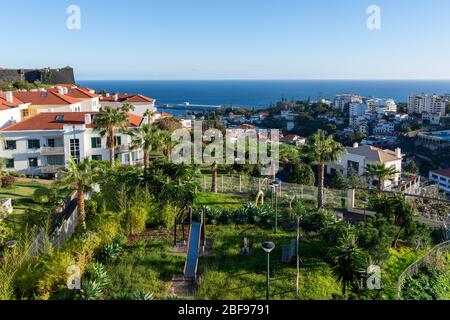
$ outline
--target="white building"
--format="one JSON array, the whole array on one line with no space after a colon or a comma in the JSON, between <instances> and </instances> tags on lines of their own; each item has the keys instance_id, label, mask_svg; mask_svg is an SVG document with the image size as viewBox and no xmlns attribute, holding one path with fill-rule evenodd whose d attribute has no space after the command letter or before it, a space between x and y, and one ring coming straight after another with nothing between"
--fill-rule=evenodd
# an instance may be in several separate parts
<instances>
[{"instance_id":1,"label":"white building","mask_svg":"<svg viewBox=\"0 0 450 320\"><path fill-rule=\"evenodd\" d=\"M429 179L435 182L436 182L437 187L442 191L448 194L450 194L450 169L441 169L443 170L438 170L430 171L429 175Z\"/></svg>"},{"instance_id":2,"label":"white building","mask_svg":"<svg viewBox=\"0 0 450 320\"><path fill-rule=\"evenodd\" d=\"M23 110L28 110L29 103L24 103L13 96L13 92L9 91L10 92L0 93L0 129L5 128L18 122L22 121L22 114Z\"/></svg>"},{"instance_id":3,"label":"white building","mask_svg":"<svg viewBox=\"0 0 450 320\"><path fill-rule=\"evenodd\" d=\"M336 96L333 103L333 109L343 111L346 105L352 103L363 103L363 100L361 96L359 96L352 94L338 94L340 95L336 95Z\"/></svg>"},{"instance_id":4,"label":"white building","mask_svg":"<svg viewBox=\"0 0 450 320\"><path fill-rule=\"evenodd\" d=\"M395 131L395 124L391 122L387 122L386 120L379 120L373 131L374 134L377 135L393 134Z\"/></svg>"},{"instance_id":5,"label":"white building","mask_svg":"<svg viewBox=\"0 0 450 320\"><path fill-rule=\"evenodd\" d=\"M440 125L441 119L441 115L438 114L422 113L422 120L423 122L427 122L431 125Z\"/></svg>"},{"instance_id":6,"label":"white building","mask_svg":"<svg viewBox=\"0 0 450 320\"><path fill-rule=\"evenodd\" d=\"M100 95L96 94L94 90L86 88L81 88L74 85L69 85L61 84L47 90L51 91L56 92L63 95L71 97L77 99L81 101L81 112L98 112L100 109Z\"/></svg>"},{"instance_id":7,"label":"white building","mask_svg":"<svg viewBox=\"0 0 450 320\"><path fill-rule=\"evenodd\" d=\"M101 138L99 132L93 129L96 113L76 112L56 113L41 113L0 131L5 140L5 146L0 149L0 157L7 160L6 170L32 175L52 175L65 166L71 158L81 161L87 158L95 160L109 160L109 150L106 145L106 138ZM131 139L129 135L118 132L116 136L116 151L115 158L125 164L137 164L142 158L142 152L138 150L130 150L129 146ZM136 115L128 114L130 128L142 126L143 118Z\"/></svg>"},{"instance_id":8,"label":"white building","mask_svg":"<svg viewBox=\"0 0 450 320\"><path fill-rule=\"evenodd\" d=\"M366 103L368 107L368 112L381 114L392 113L396 113L397 111L397 105L393 99L387 99L373 98L367 100Z\"/></svg>"},{"instance_id":9,"label":"white building","mask_svg":"<svg viewBox=\"0 0 450 320\"><path fill-rule=\"evenodd\" d=\"M435 95L431 95L421 94L423 95L410 96L408 102L408 113L410 114L415 113L420 114L425 113L434 114L438 114L445 117L446 109L446 103L444 98L440 96Z\"/></svg>"},{"instance_id":10,"label":"white building","mask_svg":"<svg viewBox=\"0 0 450 320\"><path fill-rule=\"evenodd\" d=\"M108 94L105 96L100 96L100 104L102 108L108 106L114 108L121 108L125 104L131 104L135 109L129 112L137 115L142 116L148 111L152 112L156 112L155 104L157 100L138 94L114 94L112 95Z\"/></svg>"},{"instance_id":11,"label":"white building","mask_svg":"<svg viewBox=\"0 0 450 320\"><path fill-rule=\"evenodd\" d=\"M395 186L399 185L401 181L402 161L403 156L400 148L395 150L396 151L379 149L372 146L360 146L359 144L355 143L353 147L347 147L346 152L336 163L328 164L327 167L327 173L332 174L338 170L342 172L347 177L352 168L354 172L360 176L363 177L366 172L365 168L366 168L368 164L385 163L387 167L391 167L397 170L398 173L392 181L384 181L383 186L383 190L390 190ZM375 178L370 178L369 183L373 186L379 185Z\"/></svg>"}]
</instances>

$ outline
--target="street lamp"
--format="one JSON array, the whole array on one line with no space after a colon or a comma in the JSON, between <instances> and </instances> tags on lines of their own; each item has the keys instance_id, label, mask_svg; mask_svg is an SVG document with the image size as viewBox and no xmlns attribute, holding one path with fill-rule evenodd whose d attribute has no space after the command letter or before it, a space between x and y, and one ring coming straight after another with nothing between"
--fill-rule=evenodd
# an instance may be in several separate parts
<instances>
[{"instance_id":1,"label":"street lamp","mask_svg":"<svg viewBox=\"0 0 450 320\"><path fill-rule=\"evenodd\" d=\"M275 244L272 242L265 241L267 242L263 242L262 245L263 250L267 253L267 266L266 285L266 299L268 302L269 298L269 289L270 269L270 252L275 248Z\"/></svg>"}]
</instances>

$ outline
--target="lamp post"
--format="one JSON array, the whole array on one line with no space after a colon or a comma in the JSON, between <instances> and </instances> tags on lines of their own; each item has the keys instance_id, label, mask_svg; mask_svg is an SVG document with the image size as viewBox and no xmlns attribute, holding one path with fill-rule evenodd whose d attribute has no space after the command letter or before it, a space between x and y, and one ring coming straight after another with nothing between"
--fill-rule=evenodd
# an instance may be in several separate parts
<instances>
[{"instance_id":1,"label":"lamp post","mask_svg":"<svg viewBox=\"0 0 450 320\"><path fill-rule=\"evenodd\" d=\"M266 284L266 299L268 302L269 298L269 291L270 271L270 252L275 248L275 244L272 242L265 241L267 242L263 242L262 245L263 250L267 253L267 265Z\"/></svg>"}]
</instances>

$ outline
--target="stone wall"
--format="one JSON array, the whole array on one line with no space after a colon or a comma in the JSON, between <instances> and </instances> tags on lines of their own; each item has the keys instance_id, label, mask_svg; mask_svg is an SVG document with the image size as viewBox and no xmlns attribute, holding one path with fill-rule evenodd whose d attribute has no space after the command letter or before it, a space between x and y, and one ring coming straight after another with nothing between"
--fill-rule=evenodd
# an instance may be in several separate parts
<instances>
[{"instance_id":1,"label":"stone wall","mask_svg":"<svg viewBox=\"0 0 450 320\"><path fill-rule=\"evenodd\" d=\"M21 81L26 81L32 83L39 81L44 84L51 84L49 85L60 83L75 84L74 70L70 67L64 67L66 68L53 69L49 68L39 69L6 69L0 68L0 79L8 82Z\"/></svg>"}]
</instances>

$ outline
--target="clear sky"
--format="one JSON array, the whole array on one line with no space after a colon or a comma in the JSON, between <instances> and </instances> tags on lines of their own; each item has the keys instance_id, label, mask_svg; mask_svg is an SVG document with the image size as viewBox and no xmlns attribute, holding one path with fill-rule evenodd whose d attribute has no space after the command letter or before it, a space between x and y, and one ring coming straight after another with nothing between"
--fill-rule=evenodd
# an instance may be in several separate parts
<instances>
[{"instance_id":1,"label":"clear sky","mask_svg":"<svg viewBox=\"0 0 450 320\"><path fill-rule=\"evenodd\" d=\"M33 0L0 0L2 15L0 21L2 45L0 56L0 67L17 67L74 66L77 79L314 79L450 79L450 0L212 0ZM81 8L81 30L66 29L66 8L73 3ZM381 10L381 30L370 31L366 26L368 5L377 4Z\"/></svg>"}]
</instances>

